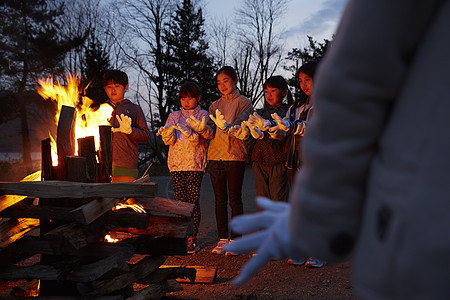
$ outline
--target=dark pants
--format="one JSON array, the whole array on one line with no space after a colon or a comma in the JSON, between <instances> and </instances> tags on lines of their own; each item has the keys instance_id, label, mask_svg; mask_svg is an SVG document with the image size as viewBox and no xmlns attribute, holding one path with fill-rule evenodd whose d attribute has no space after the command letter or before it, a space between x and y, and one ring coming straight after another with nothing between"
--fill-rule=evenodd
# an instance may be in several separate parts
<instances>
[{"instance_id":1,"label":"dark pants","mask_svg":"<svg viewBox=\"0 0 450 300\"><path fill-rule=\"evenodd\" d=\"M295 183L295 176L298 170L299 169L286 169L286 172L290 187L289 186L289 191L292 192L293 187Z\"/></svg>"},{"instance_id":2,"label":"dark pants","mask_svg":"<svg viewBox=\"0 0 450 300\"><path fill-rule=\"evenodd\" d=\"M194 208L192 213L193 227L193 232L192 236L197 237L201 217L200 204L199 202L203 171L171 171L174 196L175 200L189 203L194 204Z\"/></svg>"},{"instance_id":3,"label":"dark pants","mask_svg":"<svg viewBox=\"0 0 450 300\"><path fill-rule=\"evenodd\" d=\"M242 188L245 169L245 163L242 161L209 161L209 167L210 175L215 197L215 210L218 233L219 239L227 239L230 237L228 225L228 208L227 204L229 198L229 204L231 208L231 217L243 214L242 194ZM240 236L231 232L231 239Z\"/></svg>"},{"instance_id":4,"label":"dark pants","mask_svg":"<svg viewBox=\"0 0 450 300\"><path fill-rule=\"evenodd\" d=\"M254 162L252 167L254 176L256 192L256 196L262 196L270 199L274 201L280 201L287 202L287 180L286 169L283 164L279 164L271 167L265 166L259 163Z\"/></svg>"}]
</instances>

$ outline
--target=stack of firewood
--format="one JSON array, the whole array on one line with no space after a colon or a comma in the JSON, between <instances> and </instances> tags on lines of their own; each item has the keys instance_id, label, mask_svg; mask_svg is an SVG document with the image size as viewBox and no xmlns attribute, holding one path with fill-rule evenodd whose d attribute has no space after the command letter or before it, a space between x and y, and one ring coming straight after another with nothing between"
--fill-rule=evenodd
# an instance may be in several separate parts
<instances>
[{"instance_id":1,"label":"stack of firewood","mask_svg":"<svg viewBox=\"0 0 450 300\"><path fill-rule=\"evenodd\" d=\"M109 183L111 166L110 127L100 127L101 148L97 153L93 146L93 138L78 139L78 156L74 156L73 127L74 109L66 108L61 111L58 127L58 167L52 166L49 139L42 142L42 181L0 182L0 193L4 194L0 199L0 279L10 281L21 279L40 279L40 296L61 296L82 298L103 297L118 299L156 299L168 292L183 289L174 279L183 278L195 279L195 269L178 267L170 268L160 268L168 255L187 255L187 237L192 231L191 215L194 205L156 197L157 185L146 176L132 183ZM117 205L124 202L141 205L145 210L143 214L129 208L115 209ZM18 263L35 256L40 257L36 264L23 267ZM134 282L148 286L136 293L133 288ZM106 234L116 238L117 242L112 243L105 241Z\"/></svg>"}]
</instances>

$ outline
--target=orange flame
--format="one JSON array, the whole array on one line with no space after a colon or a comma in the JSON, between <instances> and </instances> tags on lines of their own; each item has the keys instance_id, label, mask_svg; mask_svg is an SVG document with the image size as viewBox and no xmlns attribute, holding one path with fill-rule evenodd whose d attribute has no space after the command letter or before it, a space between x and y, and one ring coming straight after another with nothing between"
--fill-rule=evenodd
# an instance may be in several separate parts
<instances>
[{"instance_id":1,"label":"orange flame","mask_svg":"<svg viewBox=\"0 0 450 300\"><path fill-rule=\"evenodd\" d=\"M75 123L75 152L77 152L77 139L80 138L90 136L94 136L96 149L98 150L99 146L99 125L109 125L108 120L111 116L113 109L109 104L101 104L99 108L95 110L91 108L93 101L87 97L83 96L79 102L81 93L79 89L81 79L75 75L70 75L66 77L67 85L62 85L58 79L55 84L53 77L48 77L47 79L43 80L38 79L37 82L41 85L38 88L38 93L45 99L50 99L56 102L57 106L57 112L55 116L55 123L58 122L61 111L63 105L73 107L75 107L77 111ZM50 133L52 152L53 165L57 165L57 153L55 140Z\"/></svg>"}]
</instances>

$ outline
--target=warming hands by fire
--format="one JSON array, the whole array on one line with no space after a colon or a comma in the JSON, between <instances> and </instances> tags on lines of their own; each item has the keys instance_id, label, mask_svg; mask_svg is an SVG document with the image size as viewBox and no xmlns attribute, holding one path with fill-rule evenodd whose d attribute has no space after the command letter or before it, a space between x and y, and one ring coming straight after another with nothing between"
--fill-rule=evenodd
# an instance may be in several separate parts
<instances>
[{"instance_id":1,"label":"warming hands by fire","mask_svg":"<svg viewBox=\"0 0 450 300\"><path fill-rule=\"evenodd\" d=\"M248 139L249 135L249 129L246 127L245 122L241 122L241 125L236 125L232 127L229 129L229 133L239 139L244 140Z\"/></svg>"},{"instance_id":2,"label":"warming hands by fire","mask_svg":"<svg viewBox=\"0 0 450 300\"><path fill-rule=\"evenodd\" d=\"M210 116L211 120L216 124L216 126L222 130L226 130L232 127L231 126L231 125L226 122L225 119L225 118L217 108L215 112L216 114L215 118L211 113Z\"/></svg>"},{"instance_id":3,"label":"warming hands by fire","mask_svg":"<svg viewBox=\"0 0 450 300\"><path fill-rule=\"evenodd\" d=\"M116 115L116 119L117 119L119 123L119 127L117 128L113 128L111 129L113 133L120 132L124 133L125 134L130 134L132 131L131 125L132 123L132 119L129 117L123 114L119 115Z\"/></svg>"},{"instance_id":4,"label":"warming hands by fire","mask_svg":"<svg viewBox=\"0 0 450 300\"><path fill-rule=\"evenodd\" d=\"M225 246L224 249L234 253L243 254L251 251L255 251L256 255L242 268L239 274L232 282L237 285L245 283L272 259L279 260L286 258L295 258L302 254L294 249L289 232L289 224L290 204L285 202L278 202L262 197L256 197L257 205L264 211L258 213L238 216L231 220L230 225L233 231L239 234L243 234L243 237L237 239L233 242Z\"/></svg>"}]
</instances>

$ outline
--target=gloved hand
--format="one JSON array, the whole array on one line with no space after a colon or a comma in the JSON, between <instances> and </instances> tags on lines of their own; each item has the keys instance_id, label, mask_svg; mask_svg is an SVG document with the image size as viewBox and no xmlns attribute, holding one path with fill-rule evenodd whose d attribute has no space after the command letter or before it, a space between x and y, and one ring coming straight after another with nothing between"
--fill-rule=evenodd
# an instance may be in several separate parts
<instances>
[{"instance_id":1,"label":"gloved hand","mask_svg":"<svg viewBox=\"0 0 450 300\"><path fill-rule=\"evenodd\" d=\"M251 136L256 139L260 139L264 138L264 133L255 126L254 125L249 123L248 121L245 121L241 123L244 123L249 129Z\"/></svg>"},{"instance_id":2,"label":"gloved hand","mask_svg":"<svg viewBox=\"0 0 450 300\"><path fill-rule=\"evenodd\" d=\"M254 112L253 115L250 115L248 121L249 124L252 124L262 131L266 131L272 126L270 121L262 118L258 113Z\"/></svg>"},{"instance_id":3,"label":"gloved hand","mask_svg":"<svg viewBox=\"0 0 450 300\"><path fill-rule=\"evenodd\" d=\"M168 137L173 134L173 129L175 128L168 126L164 126L160 128L159 128L157 132L157 135L160 136L164 137Z\"/></svg>"},{"instance_id":4,"label":"gloved hand","mask_svg":"<svg viewBox=\"0 0 450 300\"><path fill-rule=\"evenodd\" d=\"M178 130L184 135L187 137L191 136L193 132L194 131L190 128L186 126L177 125L173 126L173 127Z\"/></svg>"},{"instance_id":5,"label":"gloved hand","mask_svg":"<svg viewBox=\"0 0 450 300\"><path fill-rule=\"evenodd\" d=\"M130 134L132 131L131 126L132 122L131 118L123 114L119 115L116 115L116 119L117 119L119 123L119 127L117 128L112 128L112 132L121 132L126 134Z\"/></svg>"},{"instance_id":6,"label":"gloved hand","mask_svg":"<svg viewBox=\"0 0 450 300\"><path fill-rule=\"evenodd\" d=\"M235 125L229 129L229 134L230 134L241 140L245 140L247 139L249 135L249 131L247 127L245 126L243 126ZM242 123L240 124L242 125Z\"/></svg>"},{"instance_id":7,"label":"gloved hand","mask_svg":"<svg viewBox=\"0 0 450 300\"><path fill-rule=\"evenodd\" d=\"M282 118L277 115L277 113L274 113L271 115L273 119L277 122L277 126L279 130L281 130L286 131L286 132L290 130L290 126L289 117Z\"/></svg>"},{"instance_id":8,"label":"gloved hand","mask_svg":"<svg viewBox=\"0 0 450 300\"><path fill-rule=\"evenodd\" d=\"M225 130L232 126L230 126L228 123L227 124L224 117L218 109L216 109L216 117L215 117L212 115L210 115L210 118L213 120L217 127L223 130Z\"/></svg>"},{"instance_id":9,"label":"gloved hand","mask_svg":"<svg viewBox=\"0 0 450 300\"><path fill-rule=\"evenodd\" d=\"M205 122L205 117L203 117L201 121L197 120L192 114L190 117L191 118L186 119L186 122L188 126L197 132L199 132L204 131L206 127Z\"/></svg>"},{"instance_id":10,"label":"gloved hand","mask_svg":"<svg viewBox=\"0 0 450 300\"><path fill-rule=\"evenodd\" d=\"M231 220L230 225L233 231L240 234L247 234L224 247L224 250L240 254L256 250L256 255L251 258L241 270L238 276L233 280L233 284L238 285L244 283L259 271L266 263L272 259L280 260L286 258L297 258L302 253L296 253L289 232L289 224L290 204L285 202L275 202L263 197L256 197L257 205L264 211L257 213L237 216Z\"/></svg>"}]
</instances>

